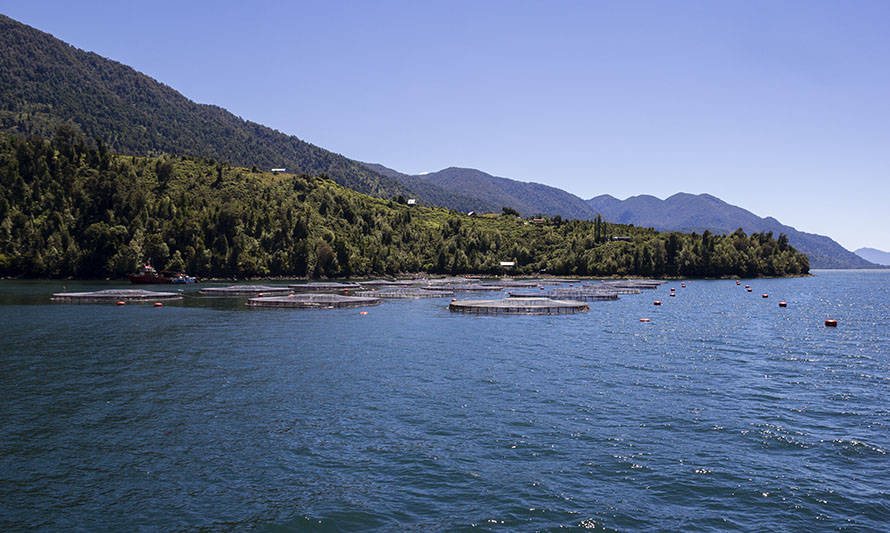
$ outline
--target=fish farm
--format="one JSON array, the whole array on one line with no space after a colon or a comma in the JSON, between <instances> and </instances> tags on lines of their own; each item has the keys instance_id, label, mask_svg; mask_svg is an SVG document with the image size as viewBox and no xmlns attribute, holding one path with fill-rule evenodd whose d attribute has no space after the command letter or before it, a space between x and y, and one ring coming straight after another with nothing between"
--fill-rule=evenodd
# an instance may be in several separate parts
<instances>
[{"instance_id":1,"label":"fish farm","mask_svg":"<svg viewBox=\"0 0 890 533\"><path fill-rule=\"evenodd\" d=\"M234 285L226 287L218 287L202 288L198 293L209 296L230 296L234 297L243 296L259 296L261 295L268 296L288 294L293 291L287 287L277 287L258 285Z\"/></svg>"},{"instance_id":2,"label":"fish farm","mask_svg":"<svg viewBox=\"0 0 890 533\"><path fill-rule=\"evenodd\" d=\"M583 313L589 310L588 304L580 301L558 300L543 297L539 298L508 298L497 300L474 300L452 301L448 307L450 311L474 314L508 314L547 315Z\"/></svg>"},{"instance_id":3,"label":"fish farm","mask_svg":"<svg viewBox=\"0 0 890 533\"><path fill-rule=\"evenodd\" d=\"M108 289L98 291L61 293L53 293L51 300L55 302L72 303L115 303L119 302L136 303L147 303L165 300L175 300L182 299L182 295L174 292L163 292L149 291L141 289Z\"/></svg>"},{"instance_id":4,"label":"fish farm","mask_svg":"<svg viewBox=\"0 0 890 533\"><path fill-rule=\"evenodd\" d=\"M594 288L581 287L583 288L558 288L539 293L529 292L519 292L513 291L508 293L511 298L518 298L539 297L544 296L555 299L587 301L607 301L620 299L617 291Z\"/></svg>"},{"instance_id":5,"label":"fish farm","mask_svg":"<svg viewBox=\"0 0 890 533\"><path fill-rule=\"evenodd\" d=\"M380 298L439 298L453 295L452 291L439 288L435 290L429 290L425 288L404 287L386 287L378 290L360 291L355 294L358 296L366 296Z\"/></svg>"},{"instance_id":6,"label":"fish farm","mask_svg":"<svg viewBox=\"0 0 890 533\"><path fill-rule=\"evenodd\" d=\"M336 292L348 290L358 290L363 287L357 283L320 282L313 282L315 283L295 284L288 285L291 292Z\"/></svg>"},{"instance_id":7,"label":"fish farm","mask_svg":"<svg viewBox=\"0 0 890 533\"><path fill-rule=\"evenodd\" d=\"M295 294L297 295L262 297L248 299L248 306L253 307L288 308L317 308L322 309L360 307L376 305L381 302L380 298L361 296L347 296L331 294Z\"/></svg>"}]
</instances>

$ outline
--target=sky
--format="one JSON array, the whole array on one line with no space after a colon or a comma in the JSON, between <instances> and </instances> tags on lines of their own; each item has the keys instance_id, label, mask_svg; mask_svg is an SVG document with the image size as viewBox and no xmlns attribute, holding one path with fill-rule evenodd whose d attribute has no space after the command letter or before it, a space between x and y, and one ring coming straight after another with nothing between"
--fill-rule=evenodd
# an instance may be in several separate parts
<instances>
[{"instance_id":1,"label":"sky","mask_svg":"<svg viewBox=\"0 0 890 533\"><path fill-rule=\"evenodd\" d=\"M81 48L124 63L168 85L197 102L219 105L243 118L258 122L355 159L378 163L411 174L456 166L476 168L495 175L556 186L586 199L605 193L622 199L644 193L664 198L678 192L708 193L762 216L771 216L802 231L829 235L850 250L865 246L890 249L890 1L757 1L399 2L240 2L73 2L0 0L0 12Z\"/></svg>"}]
</instances>

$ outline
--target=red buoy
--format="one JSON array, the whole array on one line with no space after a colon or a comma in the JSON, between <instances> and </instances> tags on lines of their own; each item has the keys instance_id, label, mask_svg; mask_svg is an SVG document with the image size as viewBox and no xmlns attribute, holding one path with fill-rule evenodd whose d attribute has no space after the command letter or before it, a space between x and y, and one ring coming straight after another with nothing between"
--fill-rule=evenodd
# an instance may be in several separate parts
<instances>
[{"instance_id":1,"label":"red buoy","mask_svg":"<svg viewBox=\"0 0 890 533\"><path fill-rule=\"evenodd\" d=\"M783 308L786 307L787 307L787 302L783 301L780 301L778 305Z\"/></svg>"},{"instance_id":2,"label":"red buoy","mask_svg":"<svg viewBox=\"0 0 890 533\"><path fill-rule=\"evenodd\" d=\"M825 322L825 326L828 327L837 327L837 320L833 319L826 319Z\"/></svg>"},{"instance_id":3,"label":"red buoy","mask_svg":"<svg viewBox=\"0 0 890 533\"><path fill-rule=\"evenodd\" d=\"M750 285L746 284L745 287L746 289L750 288Z\"/></svg>"},{"instance_id":4,"label":"red buoy","mask_svg":"<svg viewBox=\"0 0 890 533\"><path fill-rule=\"evenodd\" d=\"M660 306L662 303L661 301L657 300L652 303L656 306Z\"/></svg>"},{"instance_id":5,"label":"red buoy","mask_svg":"<svg viewBox=\"0 0 890 533\"><path fill-rule=\"evenodd\" d=\"M368 313L367 311L364 311L360 312L360 315L367 315Z\"/></svg>"},{"instance_id":6,"label":"red buoy","mask_svg":"<svg viewBox=\"0 0 890 533\"><path fill-rule=\"evenodd\" d=\"M671 287L673 288L670 288L671 293L672 292L675 292L675 288Z\"/></svg>"},{"instance_id":7,"label":"red buoy","mask_svg":"<svg viewBox=\"0 0 890 533\"><path fill-rule=\"evenodd\" d=\"M752 292L753 289L749 288L745 289L748 291L746 292Z\"/></svg>"},{"instance_id":8,"label":"red buoy","mask_svg":"<svg viewBox=\"0 0 890 533\"><path fill-rule=\"evenodd\" d=\"M126 305L126 302L124 301L118 301L117 300L116 305L121 306Z\"/></svg>"},{"instance_id":9,"label":"red buoy","mask_svg":"<svg viewBox=\"0 0 890 533\"><path fill-rule=\"evenodd\" d=\"M740 285L740 281L737 280L736 283L737 286Z\"/></svg>"},{"instance_id":10,"label":"red buoy","mask_svg":"<svg viewBox=\"0 0 890 533\"><path fill-rule=\"evenodd\" d=\"M161 302L156 302L152 305L154 305L154 307L162 307L163 305L163 303Z\"/></svg>"},{"instance_id":11,"label":"red buoy","mask_svg":"<svg viewBox=\"0 0 890 533\"><path fill-rule=\"evenodd\" d=\"M648 318L640 318L640 322L649 322L652 321Z\"/></svg>"},{"instance_id":12,"label":"red buoy","mask_svg":"<svg viewBox=\"0 0 890 533\"><path fill-rule=\"evenodd\" d=\"M681 288L685 288L686 287L686 283L684 282L682 283L681 284Z\"/></svg>"},{"instance_id":13,"label":"red buoy","mask_svg":"<svg viewBox=\"0 0 890 533\"><path fill-rule=\"evenodd\" d=\"M451 301L453 302L457 301L456 298L452 298Z\"/></svg>"},{"instance_id":14,"label":"red buoy","mask_svg":"<svg viewBox=\"0 0 890 533\"><path fill-rule=\"evenodd\" d=\"M671 297L675 297L676 293L672 292L668 295Z\"/></svg>"},{"instance_id":15,"label":"red buoy","mask_svg":"<svg viewBox=\"0 0 890 533\"><path fill-rule=\"evenodd\" d=\"M767 298L769 297L768 294L764 293L763 295L762 293L762 298Z\"/></svg>"},{"instance_id":16,"label":"red buoy","mask_svg":"<svg viewBox=\"0 0 890 533\"><path fill-rule=\"evenodd\" d=\"M264 295L264 293L260 292L256 295L259 297L263 297Z\"/></svg>"}]
</instances>

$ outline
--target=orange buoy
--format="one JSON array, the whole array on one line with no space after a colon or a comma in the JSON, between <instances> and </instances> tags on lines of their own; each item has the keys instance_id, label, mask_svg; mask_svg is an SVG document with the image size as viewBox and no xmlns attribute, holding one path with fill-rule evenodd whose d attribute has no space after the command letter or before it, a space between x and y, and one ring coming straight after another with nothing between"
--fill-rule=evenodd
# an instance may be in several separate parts
<instances>
[{"instance_id":1,"label":"orange buoy","mask_svg":"<svg viewBox=\"0 0 890 533\"><path fill-rule=\"evenodd\" d=\"M360 312L360 315L367 315L368 313L367 311L364 311Z\"/></svg>"},{"instance_id":2,"label":"orange buoy","mask_svg":"<svg viewBox=\"0 0 890 533\"><path fill-rule=\"evenodd\" d=\"M833 319L826 319L825 322L825 326L828 327L837 327L837 320Z\"/></svg>"},{"instance_id":3,"label":"orange buoy","mask_svg":"<svg viewBox=\"0 0 890 533\"><path fill-rule=\"evenodd\" d=\"M652 321L648 318L640 318L640 322L647 322L645 323Z\"/></svg>"},{"instance_id":4,"label":"orange buoy","mask_svg":"<svg viewBox=\"0 0 890 533\"><path fill-rule=\"evenodd\" d=\"M783 301L780 301L778 305L783 308L786 307L787 307L787 302Z\"/></svg>"},{"instance_id":5,"label":"orange buoy","mask_svg":"<svg viewBox=\"0 0 890 533\"><path fill-rule=\"evenodd\" d=\"M121 306L126 305L126 302L124 301L118 301L117 300L116 305Z\"/></svg>"},{"instance_id":6,"label":"orange buoy","mask_svg":"<svg viewBox=\"0 0 890 533\"><path fill-rule=\"evenodd\" d=\"M163 305L163 303L161 302L156 302L152 305L155 307L162 307Z\"/></svg>"},{"instance_id":7,"label":"orange buoy","mask_svg":"<svg viewBox=\"0 0 890 533\"><path fill-rule=\"evenodd\" d=\"M765 294L762 294L762 298L767 298L769 297L767 293L763 293Z\"/></svg>"},{"instance_id":8,"label":"orange buoy","mask_svg":"<svg viewBox=\"0 0 890 533\"><path fill-rule=\"evenodd\" d=\"M662 303L661 301L657 300L652 303L656 306L660 306Z\"/></svg>"}]
</instances>

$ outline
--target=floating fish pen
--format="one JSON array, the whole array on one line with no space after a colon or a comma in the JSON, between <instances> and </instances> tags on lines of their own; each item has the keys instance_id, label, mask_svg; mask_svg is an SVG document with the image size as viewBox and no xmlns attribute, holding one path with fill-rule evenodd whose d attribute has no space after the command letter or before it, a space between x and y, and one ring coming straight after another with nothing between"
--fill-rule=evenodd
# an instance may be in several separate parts
<instances>
[{"instance_id":1,"label":"floating fish pen","mask_svg":"<svg viewBox=\"0 0 890 533\"><path fill-rule=\"evenodd\" d=\"M428 291L437 291L442 292L453 293L453 289L452 286L445 284L432 284L430 285L421 286L417 287Z\"/></svg>"},{"instance_id":2,"label":"floating fish pen","mask_svg":"<svg viewBox=\"0 0 890 533\"><path fill-rule=\"evenodd\" d=\"M339 292L347 290L359 290L363 287L357 283L322 282L312 282L314 283L296 284L288 285L290 292Z\"/></svg>"},{"instance_id":3,"label":"floating fish pen","mask_svg":"<svg viewBox=\"0 0 890 533\"><path fill-rule=\"evenodd\" d=\"M198 292L203 295L210 296L234 297L255 296L263 295L266 296L283 295L292 292L288 287L277 287L258 285L233 285L226 287L217 287L203 288Z\"/></svg>"},{"instance_id":4,"label":"floating fish pen","mask_svg":"<svg viewBox=\"0 0 890 533\"><path fill-rule=\"evenodd\" d=\"M542 285L558 285L574 283L579 280L568 279L554 278L545 278L538 280L538 283Z\"/></svg>"},{"instance_id":5,"label":"floating fish pen","mask_svg":"<svg viewBox=\"0 0 890 533\"><path fill-rule=\"evenodd\" d=\"M641 290L637 288L633 288L613 285L609 284L605 284L601 285L597 285L585 286L590 288L596 287L601 289L599 290L606 290L615 292L619 294L629 295L632 294L641 294Z\"/></svg>"},{"instance_id":6,"label":"floating fish pen","mask_svg":"<svg viewBox=\"0 0 890 533\"><path fill-rule=\"evenodd\" d=\"M666 283L662 281L648 280L621 280L619 281L605 281L601 284L614 288L642 289L647 290L657 289L661 285Z\"/></svg>"},{"instance_id":7,"label":"floating fish pen","mask_svg":"<svg viewBox=\"0 0 890 533\"><path fill-rule=\"evenodd\" d=\"M618 291L586 288L560 288L547 291L547 296L552 298L588 301L604 301L619 300L619 295Z\"/></svg>"},{"instance_id":8,"label":"floating fish pen","mask_svg":"<svg viewBox=\"0 0 890 533\"><path fill-rule=\"evenodd\" d=\"M571 314L589 311L588 303L578 301L558 300L547 298L507 298L498 300L467 300L450 302L449 311L476 314L515 314L538 315Z\"/></svg>"},{"instance_id":9,"label":"floating fish pen","mask_svg":"<svg viewBox=\"0 0 890 533\"><path fill-rule=\"evenodd\" d=\"M466 283L464 284L454 284L449 286L449 289L455 292L468 292L472 291L483 292L502 291L504 287L500 285L490 285Z\"/></svg>"},{"instance_id":10,"label":"floating fish pen","mask_svg":"<svg viewBox=\"0 0 890 533\"><path fill-rule=\"evenodd\" d=\"M377 305L382 301L377 297L353 296L347 296L331 294L295 294L297 295L262 297L248 299L248 307L294 308L316 308L323 309L359 307Z\"/></svg>"},{"instance_id":11,"label":"floating fish pen","mask_svg":"<svg viewBox=\"0 0 890 533\"><path fill-rule=\"evenodd\" d=\"M523 291L512 291L508 293L510 298L536 298L545 297L554 299L586 301L607 301L619 299L618 292L614 291L602 290L578 289L568 288L566 289L554 289L543 292Z\"/></svg>"},{"instance_id":12,"label":"floating fish pen","mask_svg":"<svg viewBox=\"0 0 890 533\"><path fill-rule=\"evenodd\" d=\"M360 281L358 284L362 287L396 287L413 286L418 284L425 283L425 280L397 280L375 279L377 280Z\"/></svg>"},{"instance_id":13,"label":"floating fish pen","mask_svg":"<svg viewBox=\"0 0 890 533\"><path fill-rule=\"evenodd\" d=\"M159 292L140 289L108 289L99 291L64 293L57 293L53 294L51 300L55 302L72 303L113 303L120 302L137 303L142 302L146 303L155 302L163 300L175 300L182 299L182 295L174 292Z\"/></svg>"},{"instance_id":14,"label":"floating fish pen","mask_svg":"<svg viewBox=\"0 0 890 533\"><path fill-rule=\"evenodd\" d=\"M517 288L529 288L538 287L539 282L532 280L520 280L507 279L503 280L498 280L493 282L502 287Z\"/></svg>"},{"instance_id":15,"label":"floating fish pen","mask_svg":"<svg viewBox=\"0 0 890 533\"><path fill-rule=\"evenodd\" d=\"M449 290L428 290L423 288L405 287L386 287L378 290L362 291L356 293L357 296L366 296L380 298L439 298L453 295L453 292Z\"/></svg>"}]
</instances>

